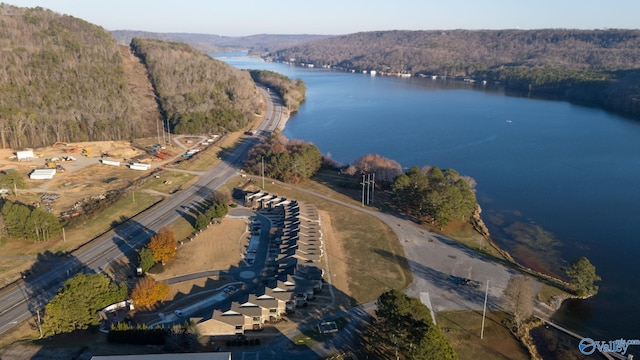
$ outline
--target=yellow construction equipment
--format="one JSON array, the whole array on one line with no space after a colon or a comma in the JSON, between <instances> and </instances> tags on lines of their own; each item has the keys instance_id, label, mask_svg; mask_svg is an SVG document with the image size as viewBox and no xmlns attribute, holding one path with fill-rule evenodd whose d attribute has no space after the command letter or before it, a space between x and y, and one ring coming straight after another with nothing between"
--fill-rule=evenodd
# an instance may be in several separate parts
<instances>
[{"instance_id":1,"label":"yellow construction equipment","mask_svg":"<svg viewBox=\"0 0 640 360\"><path fill-rule=\"evenodd\" d=\"M91 148L87 147L88 148L83 148L81 154L86 157L90 157L91 153Z\"/></svg>"},{"instance_id":2,"label":"yellow construction equipment","mask_svg":"<svg viewBox=\"0 0 640 360\"><path fill-rule=\"evenodd\" d=\"M56 163L51 161L47 161L46 163L45 161L45 167L50 168L56 168Z\"/></svg>"}]
</instances>

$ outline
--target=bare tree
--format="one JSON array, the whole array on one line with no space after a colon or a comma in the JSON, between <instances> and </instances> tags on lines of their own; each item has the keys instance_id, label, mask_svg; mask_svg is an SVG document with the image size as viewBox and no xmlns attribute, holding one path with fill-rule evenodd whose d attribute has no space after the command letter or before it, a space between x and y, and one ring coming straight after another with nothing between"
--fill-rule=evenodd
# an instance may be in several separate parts
<instances>
[{"instance_id":1,"label":"bare tree","mask_svg":"<svg viewBox=\"0 0 640 360\"><path fill-rule=\"evenodd\" d=\"M533 307L534 303L533 292L530 280L524 276L514 276L516 277L511 277L504 292L504 297L507 303L508 310L510 311L513 316L513 320L516 331L520 331L523 322L533 315Z\"/></svg>"}]
</instances>

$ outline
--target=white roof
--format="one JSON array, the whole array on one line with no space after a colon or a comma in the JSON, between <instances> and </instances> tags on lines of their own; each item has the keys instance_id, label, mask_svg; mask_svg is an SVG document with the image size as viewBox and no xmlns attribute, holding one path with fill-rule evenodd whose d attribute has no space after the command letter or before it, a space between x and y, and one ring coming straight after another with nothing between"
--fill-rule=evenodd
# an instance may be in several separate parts
<instances>
[{"instance_id":1,"label":"white roof","mask_svg":"<svg viewBox=\"0 0 640 360\"><path fill-rule=\"evenodd\" d=\"M34 150L26 150L22 151L18 151L16 152L16 156L20 161L20 159L33 158L35 157L33 151Z\"/></svg>"},{"instance_id":2,"label":"white roof","mask_svg":"<svg viewBox=\"0 0 640 360\"><path fill-rule=\"evenodd\" d=\"M56 174L56 169L36 169L30 174L33 176L52 176Z\"/></svg>"}]
</instances>

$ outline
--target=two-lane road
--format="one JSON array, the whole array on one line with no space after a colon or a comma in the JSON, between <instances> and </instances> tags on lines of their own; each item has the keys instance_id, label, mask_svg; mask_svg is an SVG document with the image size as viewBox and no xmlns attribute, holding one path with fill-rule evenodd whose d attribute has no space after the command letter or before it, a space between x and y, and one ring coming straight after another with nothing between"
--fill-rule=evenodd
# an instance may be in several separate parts
<instances>
[{"instance_id":1,"label":"two-lane road","mask_svg":"<svg viewBox=\"0 0 640 360\"><path fill-rule=\"evenodd\" d=\"M81 271L90 272L102 272L111 262L120 258L142 245L161 227L170 224L182 216L183 207L200 202L237 174L249 149L259 141L258 137L249 137L236 147L233 153L217 166L203 175L196 184L166 199L157 205L87 244L49 271L36 277L30 278L9 289L5 289L0 297L0 334L4 333L20 323L35 315L35 311L43 308L66 280ZM267 109L263 121L259 127L260 135L266 136L283 122L283 111L280 99L271 92L258 88L265 100Z\"/></svg>"}]
</instances>

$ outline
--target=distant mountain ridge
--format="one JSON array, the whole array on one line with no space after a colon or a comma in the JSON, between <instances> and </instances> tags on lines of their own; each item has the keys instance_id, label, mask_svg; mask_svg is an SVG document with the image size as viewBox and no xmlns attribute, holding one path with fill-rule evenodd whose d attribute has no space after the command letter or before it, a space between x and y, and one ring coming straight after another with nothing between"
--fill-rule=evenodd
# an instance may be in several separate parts
<instances>
[{"instance_id":1,"label":"distant mountain ridge","mask_svg":"<svg viewBox=\"0 0 640 360\"><path fill-rule=\"evenodd\" d=\"M260 54L293 46L315 40L324 39L330 37L327 35L279 35L261 34L248 36L236 37L225 36L209 34L189 33L163 33L128 30L116 30L111 32L118 42L118 43L128 45L133 38L142 38L157 39L165 41L182 42L187 44L208 54L214 53L227 52L246 50L253 54Z\"/></svg>"}]
</instances>

